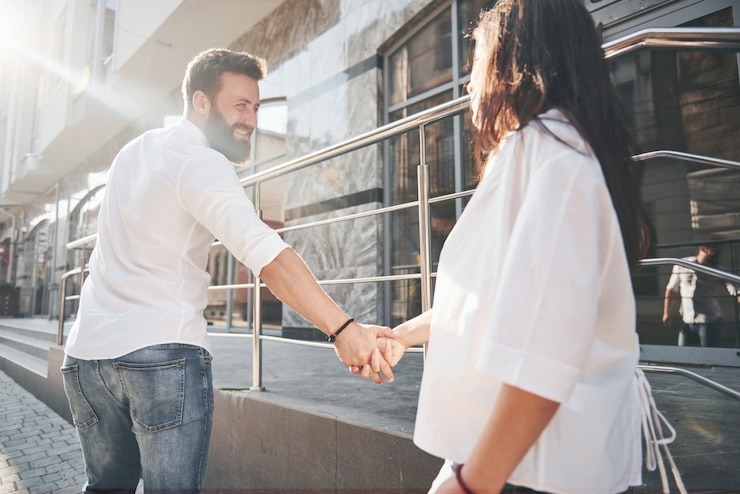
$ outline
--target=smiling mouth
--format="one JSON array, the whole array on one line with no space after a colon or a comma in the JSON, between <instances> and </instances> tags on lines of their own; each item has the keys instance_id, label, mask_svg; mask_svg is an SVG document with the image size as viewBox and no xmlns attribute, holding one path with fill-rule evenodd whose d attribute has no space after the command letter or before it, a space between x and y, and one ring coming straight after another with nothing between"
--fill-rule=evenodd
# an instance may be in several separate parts
<instances>
[{"instance_id":1,"label":"smiling mouth","mask_svg":"<svg viewBox=\"0 0 740 494\"><path fill-rule=\"evenodd\" d=\"M251 137L252 131L251 129L245 128L234 128L234 133L237 138L248 139Z\"/></svg>"}]
</instances>

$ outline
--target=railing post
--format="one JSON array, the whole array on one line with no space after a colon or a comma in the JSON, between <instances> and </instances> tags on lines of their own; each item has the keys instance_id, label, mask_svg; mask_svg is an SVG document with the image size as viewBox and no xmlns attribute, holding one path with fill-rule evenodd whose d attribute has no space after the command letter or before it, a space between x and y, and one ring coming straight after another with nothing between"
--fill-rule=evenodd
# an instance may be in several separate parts
<instances>
[{"instance_id":1,"label":"railing post","mask_svg":"<svg viewBox=\"0 0 740 494\"><path fill-rule=\"evenodd\" d=\"M253 297L253 322L252 326L253 332L253 374L251 391L265 391L262 382L262 344L261 337L262 329L261 306L261 280L254 272ZM262 212L260 202L260 189L259 185L254 185L254 203L258 216L262 218Z\"/></svg>"},{"instance_id":2,"label":"railing post","mask_svg":"<svg viewBox=\"0 0 740 494\"><path fill-rule=\"evenodd\" d=\"M58 328L56 345L62 345L63 341L63 331L65 315L66 291L66 286L68 277L63 275L60 282L59 305Z\"/></svg>"},{"instance_id":3,"label":"railing post","mask_svg":"<svg viewBox=\"0 0 740 494\"><path fill-rule=\"evenodd\" d=\"M230 334L233 324L233 298L234 291L230 287L226 292L226 329ZM234 284L234 257L227 250L227 284Z\"/></svg>"},{"instance_id":4,"label":"railing post","mask_svg":"<svg viewBox=\"0 0 740 494\"><path fill-rule=\"evenodd\" d=\"M79 251L78 255L80 272L79 275L79 288L80 294L84 284L85 278L85 250L84 248Z\"/></svg>"},{"instance_id":5,"label":"railing post","mask_svg":"<svg viewBox=\"0 0 740 494\"><path fill-rule=\"evenodd\" d=\"M418 166L418 198L419 202L418 211L419 233L419 246L421 282L421 301L422 311L428 311L431 307L431 246L429 199L429 167L426 163L425 136L425 125L421 125L419 129L420 151L420 163Z\"/></svg>"}]
</instances>

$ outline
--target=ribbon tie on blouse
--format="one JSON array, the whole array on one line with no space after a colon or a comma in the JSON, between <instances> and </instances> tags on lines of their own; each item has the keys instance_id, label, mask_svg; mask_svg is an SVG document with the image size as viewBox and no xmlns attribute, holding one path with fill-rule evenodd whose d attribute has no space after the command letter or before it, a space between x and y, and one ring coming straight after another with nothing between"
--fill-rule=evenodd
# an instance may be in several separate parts
<instances>
[{"instance_id":1,"label":"ribbon tie on blouse","mask_svg":"<svg viewBox=\"0 0 740 494\"><path fill-rule=\"evenodd\" d=\"M659 470L664 494L669 494L670 490L663 457L661 453L662 448L670 466L678 489L681 494L687 494L680 474L675 464L668 447L676 438L676 431L657 408L652 395L651 387L642 370L638 368L636 372L640 397L642 428L646 446L646 468L650 471L655 471L657 466ZM663 424L670 433L666 438L663 431Z\"/></svg>"}]
</instances>

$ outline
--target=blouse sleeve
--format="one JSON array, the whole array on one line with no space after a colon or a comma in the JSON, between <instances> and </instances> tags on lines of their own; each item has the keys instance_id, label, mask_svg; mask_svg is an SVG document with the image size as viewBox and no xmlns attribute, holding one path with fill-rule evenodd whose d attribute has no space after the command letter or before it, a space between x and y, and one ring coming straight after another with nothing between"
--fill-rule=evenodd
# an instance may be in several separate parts
<instances>
[{"instance_id":1,"label":"blouse sleeve","mask_svg":"<svg viewBox=\"0 0 740 494\"><path fill-rule=\"evenodd\" d=\"M539 168L530 180L514 223L488 328L477 364L478 370L491 374L508 384L558 402L565 402L572 392L593 340L601 288L601 265L609 255L609 237L616 235L621 246L621 240L608 191L592 167L583 166L583 156L578 164L560 160Z\"/></svg>"},{"instance_id":2,"label":"blouse sleeve","mask_svg":"<svg viewBox=\"0 0 740 494\"><path fill-rule=\"evenodd\" d=\"M283 250L288 247L278 234L263 222L257 215L253 205L246 195L231 164L224 160L213 159L205 163L201 160L190 160L181 170L178 193L183 207L239 260L257 274Z\"/></svg>"}]
</instances>

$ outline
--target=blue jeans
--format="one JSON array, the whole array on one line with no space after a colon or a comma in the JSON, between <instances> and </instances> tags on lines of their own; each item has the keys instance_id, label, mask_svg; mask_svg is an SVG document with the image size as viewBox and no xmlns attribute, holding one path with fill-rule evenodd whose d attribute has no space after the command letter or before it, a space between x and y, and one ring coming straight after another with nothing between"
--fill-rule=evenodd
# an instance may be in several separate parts
<instances>
[{"instance_id":1,"label":"blue jeans","mask_svg":"<svg viewBox=\"0 0 740 494\"><path fill-rule=\"evenodd\" d=\"M721 319L705 323L693 323L695 324L684 323L681 328L679 333L678 342L679 346L720 347L720 336L722 321Z\"/></svg>"},{"instance_id":2,"label":"blue jeans","mask_svg":"<svg viewBox=\"0 0 740 494\"><path fill-rule=\"evenodd\" d=\"M67 355L61 371L73 419L82 448L87 477L86 492L134 492L141 477L146 492L198 492L204 485L213 413L212 357L205 349L196 346L172 343L147 347L115 359L105 360L80 360Z\"/></svg>"}]
</instances>

